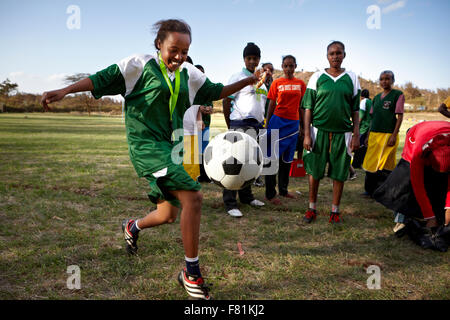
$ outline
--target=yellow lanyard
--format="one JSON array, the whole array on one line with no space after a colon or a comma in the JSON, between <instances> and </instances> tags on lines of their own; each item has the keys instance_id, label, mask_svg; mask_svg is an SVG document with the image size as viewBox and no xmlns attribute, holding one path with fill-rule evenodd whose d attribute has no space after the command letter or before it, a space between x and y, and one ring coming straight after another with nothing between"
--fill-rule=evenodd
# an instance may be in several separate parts
<instances>
[{"instance_id":1,"label":"yellow lanyard","mask_svg":"<svg viewBox=\"0 0 450 320\"><path fill-rule=\"evenodd\" d=\"M158 52L159 62L161 71L171 93L171 96L169 101L169 105L170 121L172 121L172 115L175 109L179 93L180 87L180 72L178 68L175 72L175 92L173 91L172 84L169 77L167 72L166 67L162 59L160 52Z\"/></svg>"}]
</instances>

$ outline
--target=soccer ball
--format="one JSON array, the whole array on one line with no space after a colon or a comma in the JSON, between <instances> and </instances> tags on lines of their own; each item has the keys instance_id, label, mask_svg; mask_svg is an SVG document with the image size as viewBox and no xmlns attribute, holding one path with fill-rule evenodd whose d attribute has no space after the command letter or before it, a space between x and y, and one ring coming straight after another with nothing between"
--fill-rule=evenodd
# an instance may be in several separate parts
<instances>
[{"instance_id":1,"label":"soccer ball","mask_svg":"<svg viewBox=\"0 0 450 320\"><path fill-rule=\"evenodd\" d=\"M212 181L222 187L231 190L239 190L249 185L261 174L263 166L263 156L262 151L256 140L249 135L239 131L229 131L218 135L210 141L204 153L204 164L205 172Z\"/></svg>"}]
</instances>

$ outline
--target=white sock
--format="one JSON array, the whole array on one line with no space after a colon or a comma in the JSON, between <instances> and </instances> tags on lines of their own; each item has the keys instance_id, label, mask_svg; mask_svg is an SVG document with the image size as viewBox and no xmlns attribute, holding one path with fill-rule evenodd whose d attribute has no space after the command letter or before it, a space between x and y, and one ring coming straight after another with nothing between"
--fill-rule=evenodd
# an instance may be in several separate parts
<instances>
[{"instance_id":1,"label":"white sock","mask_svg":"<svg viewBox=\"0 0 450 320\"><path fill-rule=\"evenodd\" d=\"M135 222L135 226L140 232L141 230L138 225L138 221L140 220L136 220Z\"/></svg>"},{"instance_id":2,"label":"white sock","mask_svg":"<svg viewBox=\"0 0 450 320\"><path fill-rule=\"evenodd\" d=\"M335 213L339 213L339 206L337 205L332 204L332 207L331 212Z\"/></svg>"},{"instance_id":3,"label":"white sock","mask_svg":"<svg viewBox=\"0 0 450 320\"><path fill-rule=\"evenodd\" d=\"M194 258L189 258L185 256L185 260L188 262L195 262L199 260L199 257L198 256Z\"/></svg>"},{"instance_id":4,"label":"white sock","mask_svg":"<svg viewBox=\"0 0 450 320\"><path fill-rule=\"evenodd\" d=\"M316 202L310 202L309 204L309 208L315 210L316 210Z\"/></svg>"}]
</instances>

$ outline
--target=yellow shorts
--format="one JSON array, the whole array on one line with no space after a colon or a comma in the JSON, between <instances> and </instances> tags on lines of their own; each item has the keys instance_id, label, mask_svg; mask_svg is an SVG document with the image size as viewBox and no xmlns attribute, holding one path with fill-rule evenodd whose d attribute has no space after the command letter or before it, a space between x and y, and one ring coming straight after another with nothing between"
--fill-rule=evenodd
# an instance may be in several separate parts
<instances>
[{"instance_id":1,"label":"yellow shorts","mask_svg":"<svg viewBox=\"0 0 450 320\"><path fill-rule=\"evenodd\" d=\"M364 170L370 172L374 173L381 170L387 170L391 171L395 168L396 164L396 153L399 142L398 135L394 146L388 146L388 141L392 134L391 133L371 132L370 131L369 135L367 152L362 166Z\"/></svg>"}]
</instances>

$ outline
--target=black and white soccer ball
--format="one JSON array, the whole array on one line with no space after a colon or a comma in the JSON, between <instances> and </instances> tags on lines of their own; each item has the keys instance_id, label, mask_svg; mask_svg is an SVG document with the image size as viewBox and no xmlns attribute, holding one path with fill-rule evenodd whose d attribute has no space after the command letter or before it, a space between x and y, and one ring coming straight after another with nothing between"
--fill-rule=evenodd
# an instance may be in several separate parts
<instances>
[{"instance_id":1,"label":"black and white soccer ball","mask_svg":"<svg viewBox=\"0 0 450 320\"><path fill-rule=\"evenodd\" d=\"M263 166L263 154L261 149L256 140L247 134L239 131L230 131L219 134L210 141L204 152L204 164L205 172L212 181L222 187L231 190L239 190L253 183L257 177L261 174Z\"/></svg>"}]
</instances>

